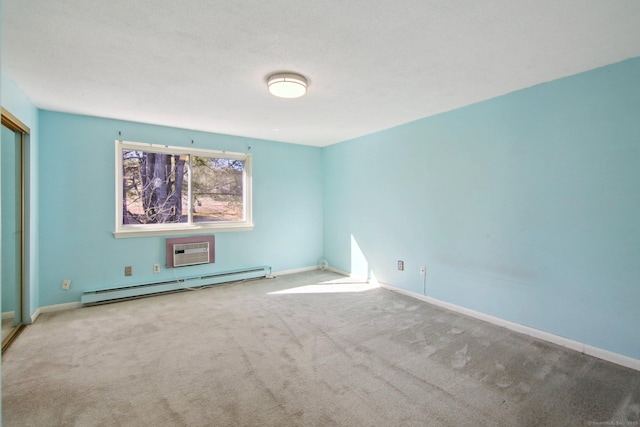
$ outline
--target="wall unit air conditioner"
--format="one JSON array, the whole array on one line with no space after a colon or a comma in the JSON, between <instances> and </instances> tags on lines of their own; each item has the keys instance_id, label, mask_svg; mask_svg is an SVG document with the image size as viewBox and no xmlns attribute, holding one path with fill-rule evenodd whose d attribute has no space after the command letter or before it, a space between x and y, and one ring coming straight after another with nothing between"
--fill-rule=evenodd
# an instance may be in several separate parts
<instances>
[{"instance_id":1,"label":"wall unit air conditioner","mask_svg":"<svg viewBox=\"0 0 640 427\"><path fill-rule=\"evenodd\" d=\"M173 246L173 263L174 267L185 266L208 263L209 261L209 242L201 242L199 243L175 244Z\"/></svg>"},{"instance_id":2,"label":"wall unit air conditioner","mask_svg":"<svg viewBox=\"0 0 640 427\"><path fill-rule=\"evenodd\" d=\"M214 236L192 236L194 237L174 238L166 239L166 264L167 268L180 267L210 263L214 263Z\"/></svg>"}]
</instances>

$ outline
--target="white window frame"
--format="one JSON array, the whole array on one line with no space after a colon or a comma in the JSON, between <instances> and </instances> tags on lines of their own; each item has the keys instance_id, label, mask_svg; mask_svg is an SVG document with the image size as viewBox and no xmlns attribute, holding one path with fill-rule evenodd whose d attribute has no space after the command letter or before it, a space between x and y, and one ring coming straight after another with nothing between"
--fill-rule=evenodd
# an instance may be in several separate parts
<instances>
[{"instance_id":1,"label":"white window frame","mask_svg":"<svg viewBox=\"0 0 640 427\"><path fill-rule=\"evenodd\" d=\"M249 231L253 229L252 212L252 174L251 155L247 153L241 153L174 146L115 140L115 188L116 198L115 209L116 225L114 235L117 238L182 234L192 234L237 231ZM123 224L122 200L123 196L122 184L123 180L123 150L152 151L158 153L177 154L206 157L215 157L244 160L243 193L244 221L223 221L195 223L147 224Z\"/></svg>"}]
</instances>

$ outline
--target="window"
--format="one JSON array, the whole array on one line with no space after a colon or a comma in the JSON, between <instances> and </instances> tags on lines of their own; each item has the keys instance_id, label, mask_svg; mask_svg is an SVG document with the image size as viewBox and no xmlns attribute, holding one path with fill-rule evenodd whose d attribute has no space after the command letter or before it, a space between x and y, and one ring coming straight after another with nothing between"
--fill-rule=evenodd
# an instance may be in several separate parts
<instances>
[{"instance_id":1,"label":"window","mask_svg":"<svg viewBox=\"0 0 640 427\"><path fill-rule=\"evenodd\" d=\"M180 233L243 230L252 230L251 207L251 156L247 154L177 147L122 141L116 141L116 228L115 237L174 234Z\"/></svg>"}]
</instances>

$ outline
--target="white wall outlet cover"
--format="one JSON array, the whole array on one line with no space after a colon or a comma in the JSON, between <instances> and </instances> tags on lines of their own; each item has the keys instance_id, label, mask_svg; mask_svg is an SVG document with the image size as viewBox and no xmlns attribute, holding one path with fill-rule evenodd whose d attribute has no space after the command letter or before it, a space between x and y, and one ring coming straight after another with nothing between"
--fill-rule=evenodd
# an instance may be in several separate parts
<instances>
[{"instance_id":1,"label":"white wall outlet cover","mask_svg":"<svg viewBox=\"0 0 640 427\"><path fill-rule=\"evenodd\" d=\"M62 284L62 288L63 290L67 290L69 289L71 284L71 280L69 279L65 279Z\"/></svg>"}]
</instances>

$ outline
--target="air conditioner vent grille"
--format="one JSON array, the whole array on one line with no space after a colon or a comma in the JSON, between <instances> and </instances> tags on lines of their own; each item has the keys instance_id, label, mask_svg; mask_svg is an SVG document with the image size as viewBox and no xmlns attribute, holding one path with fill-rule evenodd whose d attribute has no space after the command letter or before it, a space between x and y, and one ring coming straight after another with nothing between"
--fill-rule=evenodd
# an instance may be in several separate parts
<instances>
[{"instance_id":1,"label":"air conditioner vent grille","mask_svg":"<svg viewBox=\"0 0 640 427\"><path fill-rule=\"evenodd\" d=\"M195 243L173 244L173 252L174 256L173 259L175 267L209 263L209 242L199 242L199 243Z\"/></svg>"},{"instance_id":2,"label":"air conditioner vent grille","mask_svg":"<svg viewBox=\"0 0 640 427\"><path fill-rule=\"evenodd\" d=\"M168 238L165 240L166 254L166 267L170 268L211 263L215 263L215 235L199 235L197 236L190 236L174 238Z\"/></svg>"}]
</instances>

